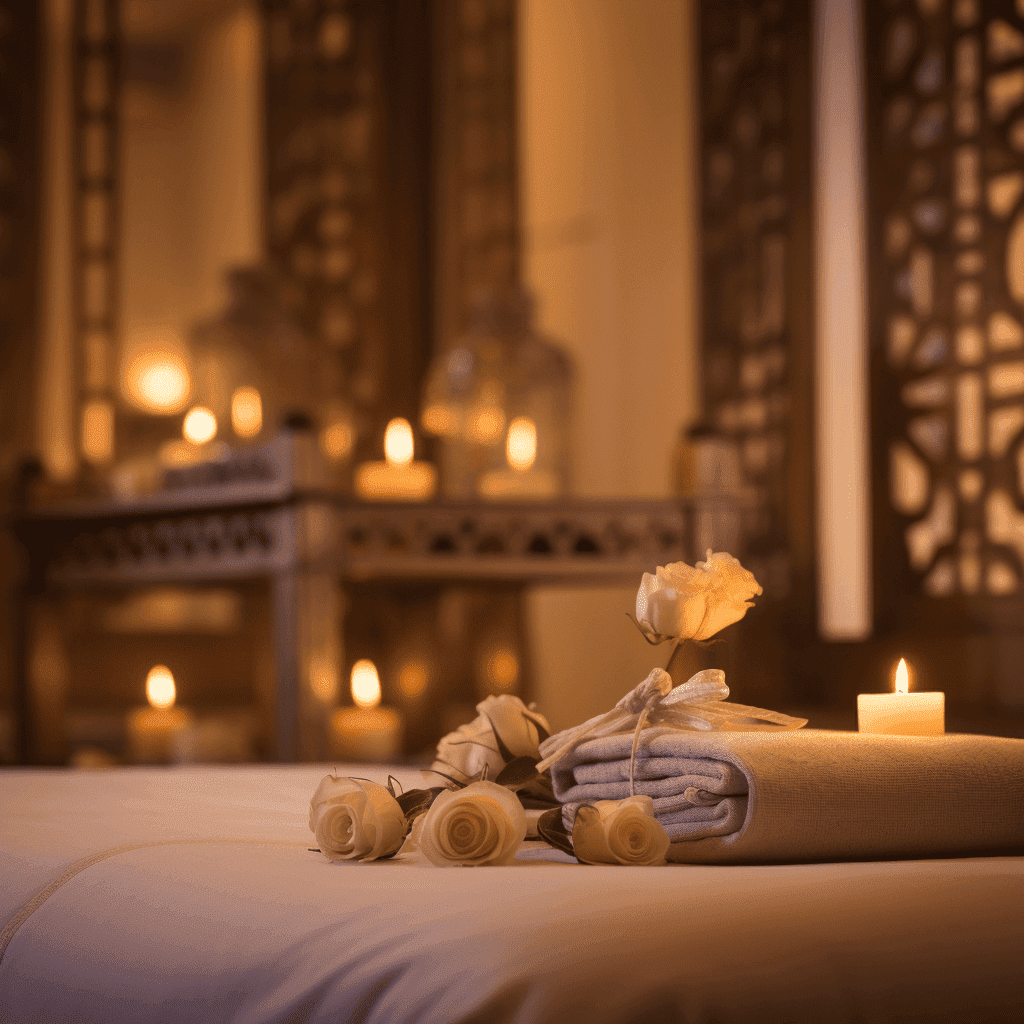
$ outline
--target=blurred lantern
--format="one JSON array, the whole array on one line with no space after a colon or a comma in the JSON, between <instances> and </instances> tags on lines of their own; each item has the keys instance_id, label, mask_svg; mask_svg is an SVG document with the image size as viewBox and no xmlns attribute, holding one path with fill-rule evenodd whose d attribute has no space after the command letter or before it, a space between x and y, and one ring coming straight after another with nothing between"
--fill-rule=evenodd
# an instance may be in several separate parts
<instances>
[{"instance_id":1,"label":"blurred lantern","mask_svg":"<svg viewBox=\"0 0 1024 1024\"><path fill-rule=\"evenodd\" d=\"M165 464L160 455L162 447L181 439L182 413L189 407L192 388L189 355L184 341L169 327L148 327L133 331L127 340L119 361L116 404L105 398L88 402L83 411L81 444L83 453L92 465L104 468L106 485L112 493L125 498L159 488Z\"/></svg>"},{"instance_id":2,"label":"blurred lantern","mask_svg":"<svg viewBox=\"0 0 1024 1024\"><path fill-rule=\"evenodd\" d=\"M496 499L550 498L569 491L569 436L573 370L571 357L558 345L533 330L534 302L524 291L517 291L501 296L489 296L478 303L468 330L451 348L435 357L428 372L421 421L424 430L439 437L442 489L449 497L482 497Z\"/></svg>"},{"instance_id":3,"label":"blurred lantern","mask_svg":"<svg viewBox=\"0 0 1024 1024\"><path fill-rule=\"evenodd\" d=\"M196 441L188 432L188 419L198 406L213 415L218 434L233 445L260 441L279 430L288 416L298 414L312 421L320 420L310 343L278 298L277 282L269 271L259 268L237 268L228 272L229 304L221 316L198 326L193 332L195 375L192 410L186 415L185 438Z\"/></svg>"}]
</instances>

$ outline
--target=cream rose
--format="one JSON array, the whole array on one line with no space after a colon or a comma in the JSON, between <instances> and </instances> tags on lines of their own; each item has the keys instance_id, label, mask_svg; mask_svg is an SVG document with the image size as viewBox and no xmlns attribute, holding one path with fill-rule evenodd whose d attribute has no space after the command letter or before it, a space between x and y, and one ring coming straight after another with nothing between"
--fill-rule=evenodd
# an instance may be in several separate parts
<instances>
[{"instance_id":1,"label":"cream rose","mask_svg":"<svg viewBox=\"0 0 1024 1024\"><path fill-rule=\"evenodd\" d=\"M752 605L751 599L763 592L753 575L728 553L712 553L709 548L706 560L692 567L681 561L657 568L656 574L644 573L636 602L636 619L646 636L656 640L675 639L706 640L727 626L741 619Z\"/></svg>"},{"instance_id":2,"label":"cream rose","mask_svg":"<svg viewBox=\"0 0 1024 1024\"><path fill-rule=\"evenodd\" d=\"M489 778L493 780L505 764L494 734L495 728L513 757L528 756L539 757L540 727L546 732L551 731L545 717L527 708L519 698L511 695L489 696L477 706L478 717L474 721L443 737L439 742L433 769L450 774L453 769L468 778L474 776L487 764Z\"/></svg>"},{"instance_id":3,"label":"cream rose","mask_svg":"<svg viewBox=\"0 0 1024 1024\"><path fill-rule=\"evenodd\" d=\"M310 803L309 828L314 833L322 853L330 860L372 860L392 854L401 846L408 829L404 813L396 800L386 788L371 782L328 775L321 781Z\"/></svg>"},{"instance_id":4,"label":"cream rose","mask_svg":"<svg viewBox=\"0 0 1024 1024\"><path fill-rule=\"evenodd\" d=\"M573 828L572 837L574 853L580 862L590 864L652 865L664 863L670 843L669 837L655 817L651 797L640 795L617 801L597 801L593 804L579 806Z\"/></svg>"},{"instance_id":5,"label":"cream rose","mask_svg":"<svg viewBox=\"0 0 1024 1024\"><path fill-rule=\"evenodd\" d=\"M512 861L526 834L527 826L525 813L516 795L503 787L490 782L476 782L460 790L447 790L438 795L428 811L416 820L411 839L432 863L439 866L457 866L507 865Z\"/></svg>"}]
</instances>

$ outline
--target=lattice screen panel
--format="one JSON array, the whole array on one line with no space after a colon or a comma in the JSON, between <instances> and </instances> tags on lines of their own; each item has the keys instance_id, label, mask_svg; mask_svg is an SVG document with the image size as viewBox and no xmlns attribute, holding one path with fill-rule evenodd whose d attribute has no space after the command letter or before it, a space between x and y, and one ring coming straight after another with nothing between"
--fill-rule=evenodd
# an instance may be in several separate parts
<instances>
[{"instance_id":1,"label":"lattice screen panel","mask_svg":"<svg viewBox=\"0 0 1024 1024\"><path fill-rule=\"evenodd\" d=\"M75 258L73 263L75 380L78 390L78 435L81 452L89 465L104 466L114 458L116 367L119 318L119 200L120 178L119 121L121 32L119 0L76 0L74 12L74 47L73 68L74 132L73 145Z\"/></svg>"},{"instance_id":2,"label":"lattice screen panel","mask_svg":"<svg viewBox=\"0 0 1024 1024\"><path fill-rule=\"evenodd\" d=\"M519 269L518 171L516 133L516 0L455 0L439 5L442 39L438 56L441 72L439 135L439 178L437 185L441 294L439 298L439 342L444 346L465 324L482 292L501 290L517 282Z\"/></svg>"},{"instance_id":3,"label":"lattice screen panel","mask_svg":"<svg viewBox=\"0 0 1024 1024\"><path fill-rule=\"evenodd\" d=\"M1021 596L1024 583L1024 0L906 0L867 5L868 97L872 367L875 482L876 576L880 610L893 612L901 596L940 599Z\"/></svg>"},{"instance_id":4,"label":"lattice screen panel","mask_svg":"<svg viewBox=\"0 0 1024 1024\"><path fill-rule=\"evenodd\" d=\"M752 553L765 556L758 573L770 592L781 597L792 587L794 571L804 576L800 589L810 595L810 352L810 300L812 280L808 255L808 210L810 74L809 4L776 1L723 3L706 0L700 7L704 366L704 408L711 427L737 441L745 484L758 495L765 513L757 535L748 540Z\"/></svg>"},{"instance_id":5,"label":"lattice screen panel","mask_svg":"<svg viewBox=\"0 0 1024 1024\"><path fill-rule=\"evenodd\" d=\"M265 0L267 69L266 114L269 250L279 273L287 280L289 302L318 353L317 372L325 394L341 391L344 379L368 405L380 390L380 319L378 308L381 266L374 248L374 210L380 200L378 176L381 100L379 20L373 4Z\"/></svg>"}]
</instances>

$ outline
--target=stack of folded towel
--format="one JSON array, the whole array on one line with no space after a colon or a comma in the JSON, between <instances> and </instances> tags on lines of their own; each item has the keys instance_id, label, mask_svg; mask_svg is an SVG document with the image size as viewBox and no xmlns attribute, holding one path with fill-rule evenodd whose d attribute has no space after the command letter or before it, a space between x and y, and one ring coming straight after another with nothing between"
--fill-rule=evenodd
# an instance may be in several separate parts
<instances>
[{"instance_id":1,"label":"stack of folded towel","mask_svg":"<svg viewBox=\"0 0 1024 1024\"><path fill-rule=\"evenodd\" d=\"M808 730L785 732L694 732L656 725L641 732L634 772L635 793L652 796L656 815L672 841L668 857L670 861L713 863L806 861L843 859L945 856L1024 851L1024 740L964 735L905 737ZM579 804L628 797L633 730L584 742L550 766L555 795L562 802L564 823L570 831ZM541 748L542 757L555 750L563 736L553 736Z\"/></svg>"}]
</instances>

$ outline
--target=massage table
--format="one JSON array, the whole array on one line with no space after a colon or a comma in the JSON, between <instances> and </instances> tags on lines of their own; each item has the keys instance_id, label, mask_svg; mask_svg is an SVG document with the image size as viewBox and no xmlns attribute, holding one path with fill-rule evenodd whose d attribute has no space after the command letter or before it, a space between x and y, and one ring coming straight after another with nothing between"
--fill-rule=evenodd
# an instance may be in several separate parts
<instances>
[{"instance_id":1,"label":"massage table","mask_svg":"<svg viewBox=\"0 0 1024 1024\"><path fill-rule=\"evenodd\" d=\"M308 799L329 767L304 765L96 770L0 770L0 1022L127 1022L314 1022L387 1024L716 1022L720 1024L1023 1021L1024 1017L1024 858L1011 856L769 865L670 865L648 868L584 866L538 842L525 844L513 866L437 869L413 852L371 864L327 862L308 828ZM387 769L339 765L339 772L386 781ZM391 770L407 789L426 784L418 771Z\"/></svg>"}]
</instances>

